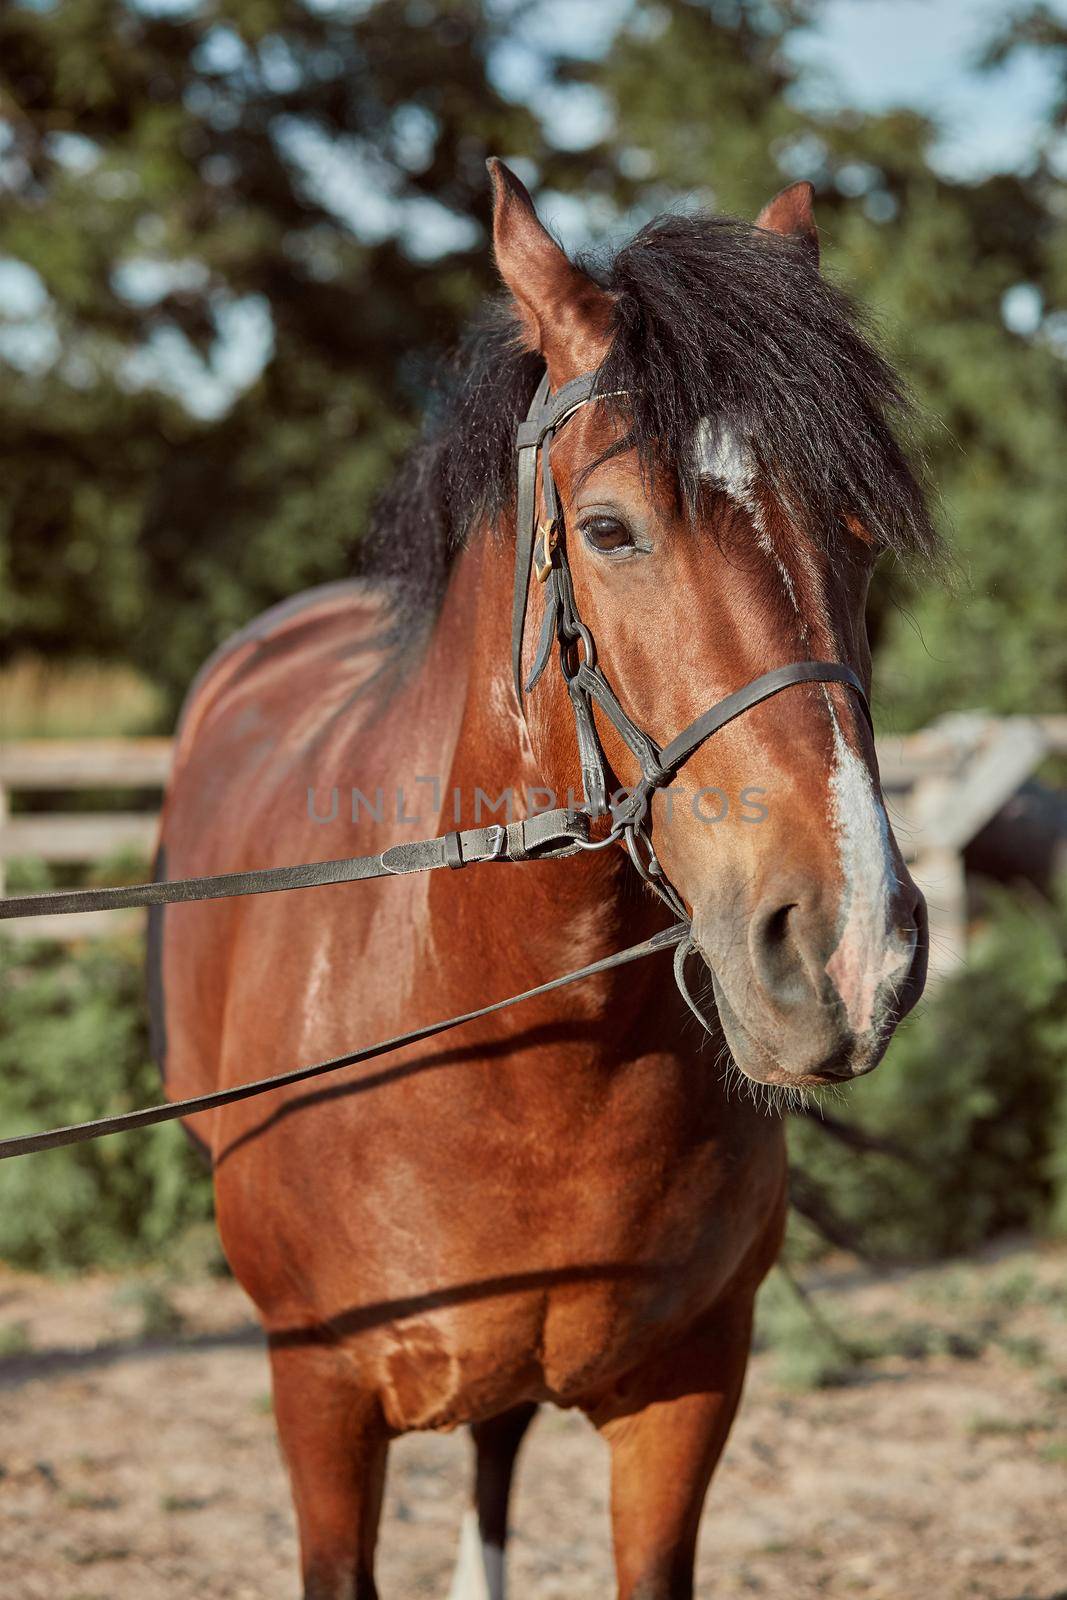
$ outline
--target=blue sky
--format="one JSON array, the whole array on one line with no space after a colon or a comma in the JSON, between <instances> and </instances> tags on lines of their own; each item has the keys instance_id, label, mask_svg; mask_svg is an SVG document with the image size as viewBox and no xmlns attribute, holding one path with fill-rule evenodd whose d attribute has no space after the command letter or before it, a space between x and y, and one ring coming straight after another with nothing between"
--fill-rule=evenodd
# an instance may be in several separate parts
<instances>
[{"instance_id":1,"label":"blue sky","mask_svg":"<svg viewBox=\"0 0 1067 1600\"><path fill-rule=\"evenodd\" d=\"M875 110L898 104L914 106L932 115L945 129L938 153L939 164L956 175L971 177L1024 164L1031 156L1043 113L1055 91L1055 74L1032 55L1020 56L1004 68L980 75L974 67L985 41L1012 8L1001 0L828 0L818 27L797 38L791 54L824 76L827 94ZM1050 10L1067 18L1067 0L1049 0Z\"/></svg>"}]
</instances>

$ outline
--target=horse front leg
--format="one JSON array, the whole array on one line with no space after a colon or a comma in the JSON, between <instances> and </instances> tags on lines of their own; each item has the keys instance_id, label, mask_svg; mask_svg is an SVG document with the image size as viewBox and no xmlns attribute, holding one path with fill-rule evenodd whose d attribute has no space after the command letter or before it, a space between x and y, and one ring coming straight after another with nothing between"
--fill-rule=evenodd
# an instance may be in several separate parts
<instances>
[{"instance_id":1,"label":"horse front leg","mask_svg":"<svg viewBox=\"0 0 1067 1600\"><path fill-rule=\"evenodd\" d=\"M460 1550L448 1600L505 1600L505 1551L508 1529L508 1510L515 1463L522 1440L539 1407L530 1401L470 1427L475 1451L474 1507L465 1514L461 1535Z\"/></svg>"},{"instance_id":2,"label":"horse front leg","mask_svg":"<svg viewBox=\"0 0 1067 1600\"><path fill-rule=\"evenodd\" d=\"M384 1486L388 1436L376 1398L355 1387L351 1368L334 1349L317 1345L290 1347L271 1344L271 1359L275 1418L288 1469L299 1529L305 1600L377 1600L373 1563Z\"/></svg>"},{"instance_id":3,"label":"horse front leg","mask_svg":"<svg viewBox=\"0 0 1067 1600\"><path fill-rule=\"evenodd\" d=\"M612 1522L619 1600L692 1600L697 1535L706 1490L737 1410L749 1351L753 1303L750 1295L719 1310L680 1346L672 1347L630 1375L590 1414L610 1445L612 1468Z\"/></svg>"}]
</instances>

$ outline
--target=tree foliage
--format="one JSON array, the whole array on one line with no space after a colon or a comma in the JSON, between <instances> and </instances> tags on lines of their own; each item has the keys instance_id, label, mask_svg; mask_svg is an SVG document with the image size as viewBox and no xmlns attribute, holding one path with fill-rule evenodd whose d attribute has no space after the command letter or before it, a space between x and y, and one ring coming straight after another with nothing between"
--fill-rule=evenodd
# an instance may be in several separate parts
<instances>
[{"instance_id":1,"label":"tree foliage","mask_svg":"<svg viewBox=\"0 0 1067 1600\"><path fill-rule=\"evenodd\" d=\"M871 115L819 101L788 44L821 15L818 0L630 0L610 49L592 54L554 52L545 0L196 0L160 8L119 0L14 0L0 12L0 302L10 306L0 325L0 529L8 607L7 647L131 658L177 695L209 648L254 611L299 587L353 570L371 499L396 465L422 401L428 366L491 283L485 156L523 154L549 209L612 236L669 205L708 204L750 216L788 178L814 181L828 269L871 307L926 410L919 440L959 555L954 584L886 571L874 597L882 712L901 727L953 706L1055 709L1067 689L1067 634L1060 624L1064 297L1067 263L1051 154L1038 152L1031 169L962 182L936 166L936 127L910 110ZM1040 7L990 43L988 71L1017 49L1067 56L1062 24ZM562 95L592 95L601 128L582 149L566 148Z\"/></svg>"},{"instance_id":2,"label":"tree foliage","mask_svg":"<svg viewBox=\"0 0 1067 1600\"><path fill-rule=\"evenodd\" d=\"M815 1185L824 1222L874 1257L912 1259L964 1251L1008 1230L1067 1231L1067 1087L1062 1068L1067 1045L1067 894L1050 906L1001 894L995 899L987 925L973 944L967 967L937 989L902 1026L882 1067L826 1111L842 1121L846 1135L873 1129L872 1149L859 1152L819 1126L818 1116L793 1124L790 1151L804 1179Z\"/></svg>"},{"instance_id":3,"label":"tree foliage","mask_svg":"<svg viewBox=\"0 0 1067 1600\"><path fill-rule=\"evenodd\" d=\"M503 146L549 157L535 117L499 96L486 72L496 26L478 5L385 3L315 10L292 0L213 0L163 15L119 0L65 0L61 5L13 4L0 12L0 93L4 112L0 217L4 252L23 266L40 301L31 328L6 329L7 368L0 396L4 534L11 605L9 648L127 654L178 690L217 640L270 600L350 569L371 498L401 453L420 400L427 355L449 341L488 284L486 155ZM228 407L223 363L248 359L258 342L266 359L261 376Z\"/></svg>"}]
</instances>

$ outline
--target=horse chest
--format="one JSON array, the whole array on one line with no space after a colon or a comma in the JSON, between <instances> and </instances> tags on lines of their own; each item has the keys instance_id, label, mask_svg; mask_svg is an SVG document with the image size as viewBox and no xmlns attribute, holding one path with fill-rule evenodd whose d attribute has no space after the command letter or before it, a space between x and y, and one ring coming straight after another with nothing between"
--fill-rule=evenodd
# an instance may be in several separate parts
<instances>
[{"instance_id":1,"label":"horse chest","mask_svg":"<svg viewBox=\"0 0 1067 1600\"><path fill-rule=\"evenodd\" d=\"M339 1154L319 1163L319 1173L345 1173L340 1183L320 1182L300 1207L304 1271L315 1292L314 1313L338 1330L365 1383L377 1390L387 1422L396 1429L447 1428L531 1397L575 1404L638 1364L652 1350L679 1338L717 1299L775 1220L783 1183L780 1129L737 1105L702 1104L678 1090L685 1075L665 1060L621 1072L613 1093L579 1092L573 1067L568 1094L547 1095L539 1112L519 1095L499 1095L492 1111L458 1078L445 1116L432 1123L407 1106L406 1134L368 1117L346 1173ZM281 1259L292 1255L282 1229L273 1234L276 1262L257 1252L256 1270L282 1280ZM290 1296L275 1325L292 1319ZM302 1153L293 1151L294 1166L307 1169Z\"/></svg>"}]
</instances>

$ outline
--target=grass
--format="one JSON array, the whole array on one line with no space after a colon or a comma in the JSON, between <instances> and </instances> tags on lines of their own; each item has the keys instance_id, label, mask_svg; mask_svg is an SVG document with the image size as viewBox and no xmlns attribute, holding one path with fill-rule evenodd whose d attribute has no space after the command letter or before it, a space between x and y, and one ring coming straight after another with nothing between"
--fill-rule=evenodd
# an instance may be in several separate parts
<instances>
[{"instance_id":1,"label":"grass","mask_svg":"<svg viewBox=\"0 0 1067 1600\"><path fill-rule=\"evenodd\" d=\"M28 1353L31 1348L31 1342L27 1329L23 1323L16 1322L0 1326L0 1359L16 1357Z\"/></svg>"},{"instance_id":2,"label":"grass","mask_svg":"<svg viewBox=\"0 0 1067 1600\"><path fill-rule=\"evenodd\" d=\"M1051 1431L1054 1425L1048 1418L1028 1416L1016 1418L981 1416L972 1417L968 1425L968 1432L973 1438L994 1437L1015 1437Z\"/></svg>"},{"instance_id":3,"label":"grass","mask_svg":"<svg viewBox=\"0 0 1067 1600\"><path fill-rule=\"evenodd\" d=\"M833 1293L807 1288L784 1262L771 1274L761 1290L757 1306L756 1348L773 1352L776 1380L782 1387L798 1391L824 1389L862 1381L866 1371L887 1358L919 1363L933 1360L974 1361L988 1355L1004 1359L1033 1376L1036 1390L1055 1405L1067 1397L1067 1377L1057 1370L1048 1342L1018 1320L1039 1311L1057 1318L1063 1303L1063 1279L1043 1277L1030 1263L1015 1263L991 1273L976 1263L956 1263L938 1271L922 1273L908 1288L901 1284L894 1315L859 1313ZM973 1423L976 1435L1005 1431L1032 1432L1042 1425L1024 1417L1007 1425L983 1416ZM919 1314L907 1315L910 1301Z\"/></svg>"},{"instance_id":4,"label":"grass","mask_svg":"<svg viewBox=\"0 0 1067 1600\"><path fill-rule=\"evenodd\" d=\"M862 1355L834 1324L791 1274L782 1269L772 1273L761 1290L757 1304L755 1347L774 1350L776 1357L776 1377L783 1388L802 1390L836 1387L851 1380L863 1359Z\"/></svg>"},{"instance_id":5,"label":"grass","mask_svg":"<svg viewBox=\"0 0 1067 1600\"><path fill-rule=\"evenodd\" d=\"M1047 1361L1047 1347L1043 1340L1032 1336L1018 1336L1004 1335L997 1340L1000 1349L1014 1362L1022 1368L1033 1368L1042 1366Z\"/></svg>"},{"instance_id":6,"label":"grass","mask_svg":"<svg viewBox=\"0 0 1067 1600\"><path fill-rule=\"evenodd\" d=\"M212 1502L213 1496L188 1495L169 1493L160 1498L160 1509L166 1514L183 1513L204 1509Z\"/></svg>"},{"instance_id":7,"label":"grass","mask_svg":"<svg viewBox=\"0 0 1067 1600\"><path fill-rule=\"evenodd\" d=\"M135 1280L122 1286L115 1295L116 1304L131 1307L138 1313L137 1337L142 1340L166 1339L178 1336L185 1330L186 1320L163 1287L150 1281Z\"/></svg>"},{"instance_id":8,"label":"grass","mask_svg":"<svg viewBox=\"0 0 1067 1600\"><path fill-rule=\"evenodd\" d=\"M67 1561L73 1566L84 1567L106 1562L130 1559L133 1553L130 1546L115 1546L89 1550L67 1547L64 1552Z\"/></svg>"},{"instance_id":9,"label":"grass","mask_svg":"<svg viewBox=\"0 0 1067 1600\"><path fill-rule=\"evenodd\" d=\"M160 730L164 713L162 694L147 680L128 666L94 661L52 664L34 656L22 656L0 669L0 737L5 739L134 736Z\"/></svg>"},{"instance_id":10,"label":"grass","mask_svg":"<svg viewBox=\"0 0 1067 1600\"><path fill-rule=\"evenodd\" d=\"M118 1497L109 1494L99 1495L84 1491L76 1491L65 1494L64 1503L68 1509L75 1510L100 1511L111 1511L120 1509L122 1503Z\"/></svg>"}]
</instances>

